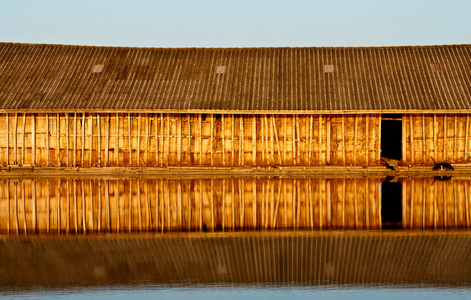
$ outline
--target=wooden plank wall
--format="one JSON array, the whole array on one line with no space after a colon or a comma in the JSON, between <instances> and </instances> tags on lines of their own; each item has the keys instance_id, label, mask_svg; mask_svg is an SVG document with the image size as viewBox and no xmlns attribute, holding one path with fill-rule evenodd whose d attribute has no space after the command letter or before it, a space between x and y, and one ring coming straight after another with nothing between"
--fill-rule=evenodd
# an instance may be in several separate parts
<instances>
[{"instance_id":1,"label":"wooden plank wall","mask_svg":"<svg viewBox=\"0 0 471 300\"><path fill-rule=\"evenodd\" d=\"M337 228L354 229L381 228L380 178L342 178L336 179L314 178L271 178L263 177L229 178L175 179L164 178L144 179L8 179L0 180L0 192L3 196L0 201L0 231L13 233L30 232L47 232L52 233L71 232L79 233L86 232L179 231L254 230L277 229L283 228L294 229L320 229Z\"/></svg>"},{"instance_id":2,"label":"wooden plank wall","mask_svg":"<svg viewBox=\"0 0 471 300\"><path fill-rule=\"evenodd\" d=\"M30 164L35 166L70 167L100 167L191 166L319 166L326 165L345 166L375 166L380 164L380 115L237 115L195 114L169 114L149 113L129 114L63 113L51 114L11 113L0 115L0 161L3 165Z\"/></svg>"},{"instance_id":3,"label":"wooden plank wall","mask_svg":"<svg viewBox=\"0 0 471 300\"><path fill-rule=\"evenodd\" d=\"M471 163L471 136L469 120L469 114L407 114L403 116L403 146L402 160L404 165L434 165L441 162L454 163Z\"/></svg>"},{"instance_id":4,"label":"wooden plank wall","mask_svg":"<svg viewBox=\"0 0 471 300\"><path fill-rule=\"evenodd\" d=\"M471 224L470 216L471 204L471 180L452 179L447 181L443 181L432 178L402 178L402 202L403 215L402 224L403 228L469 228Z\"/></svg>"}]
</instances>

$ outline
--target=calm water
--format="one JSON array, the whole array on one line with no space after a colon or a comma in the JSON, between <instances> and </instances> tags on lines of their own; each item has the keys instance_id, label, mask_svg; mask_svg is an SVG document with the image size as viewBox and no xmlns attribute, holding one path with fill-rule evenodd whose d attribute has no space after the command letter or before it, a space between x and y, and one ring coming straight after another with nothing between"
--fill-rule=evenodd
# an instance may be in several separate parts
<instances>
[{"instance_id":1,"label":"calm water","mask_svg":"<svg viewBox=\"0 0 471 300\"><path fill-rule=\"evenodd\" d=\"M224 177L190 178L129 177L109 178L11 178L0 180L0 297L58 298L79 299L85 298L194 299L238 299L242 297L250 299L313 298L333 299L414 298L440 299L444 297L468 299L471 295L471 248L469 179L464 177L445 180L434 178L400 178L384 184L385 178L347 177Z\"/></svg>"}]
</instances>

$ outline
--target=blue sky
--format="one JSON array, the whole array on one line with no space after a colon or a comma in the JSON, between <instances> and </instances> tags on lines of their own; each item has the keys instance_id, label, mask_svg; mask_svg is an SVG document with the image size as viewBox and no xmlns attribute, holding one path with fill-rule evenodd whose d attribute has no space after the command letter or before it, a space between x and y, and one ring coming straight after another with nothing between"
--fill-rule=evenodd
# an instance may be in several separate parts
<instances>
[{"instance_id":1,"label":"blue sky","mask_svg":"<svg viewBox=\"0 0 471 300\"><path fill-rule=\"evenodd\" d=\"M0 42L42 43L115 46L161 47L248 47L293 46L377 46L400 45L471 44L471 0L280 0L139 0L0 0Z\"/></svg>"}]
</instances>

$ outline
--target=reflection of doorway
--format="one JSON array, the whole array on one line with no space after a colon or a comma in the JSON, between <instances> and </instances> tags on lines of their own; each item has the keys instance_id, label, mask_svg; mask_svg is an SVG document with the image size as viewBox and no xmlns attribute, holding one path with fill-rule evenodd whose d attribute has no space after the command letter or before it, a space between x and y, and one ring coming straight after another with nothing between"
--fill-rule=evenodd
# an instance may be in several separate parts
<instances>
[{"instance_id":1,"label":"reflection of doorway","mask_svg":"<svg viewBox=\"0 0 471 300\"><path fill-rule=\"evenodd\" d=\"M393 229L402 227L402 186L400 182L392 182L386 181L381 183L381 207L382 229Z\"/></svg>"},{"instance_id":2,"label":"reflection of doorway","mask_svg":"<svg viewBox=\"0 0 471 300\"><path fill-rule=\"evenodd\" d=\"M402 154L402 114L383 114L381 118L381 156L385 158L397 160L401 160Z\"/></svg>"}]
</instances>

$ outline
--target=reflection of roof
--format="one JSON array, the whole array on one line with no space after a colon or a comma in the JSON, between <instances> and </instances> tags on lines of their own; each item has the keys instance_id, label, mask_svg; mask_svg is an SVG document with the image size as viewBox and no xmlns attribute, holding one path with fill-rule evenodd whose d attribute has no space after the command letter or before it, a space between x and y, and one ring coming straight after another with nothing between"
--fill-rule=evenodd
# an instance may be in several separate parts
<instances>
[{"instance_id":1,"label":"reflection of roof","mask_svg":"<svg viewBox=\"0 0 471 300\"><path fill-rule=\"evenodd\" d=\"M239 111L254 112L269 111L326 112L347 111L351 112L383 110L401 112L412 110L471 110L471 45L396 47L325 48L259 48L203 49L187 48L177 49L100 47L0 43L0 109L13 110L23 109L102 110L124 110L185 111L191 110L235 112Z\"/></svg>"},{"instance_id":2,"label":"reflection of roof","mask_svg":"<svg viewBox=\"0 0 471 300\"><path fill-rule=\"evenodd\" d=\"M144 236L70 237L41 238L36 236L20 239L3 239L0 249L0 290L21 290L64 287L146 284L168 286L178 286L191 284L244 286L248 285L271 284L286 286L307 286L342 285L347 284L364 287L382 285L403 286L408 285L419 286L423 285L439 287L452 286L471 287L471 241L469 233L424 233L398 232L394 233L362 232L288 233L273 232L269 233L156 235Z\"/></svg>"}]
</instances>

